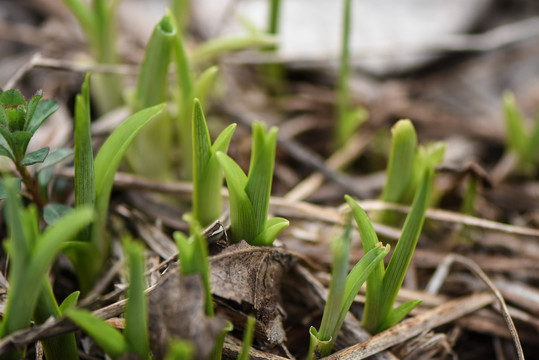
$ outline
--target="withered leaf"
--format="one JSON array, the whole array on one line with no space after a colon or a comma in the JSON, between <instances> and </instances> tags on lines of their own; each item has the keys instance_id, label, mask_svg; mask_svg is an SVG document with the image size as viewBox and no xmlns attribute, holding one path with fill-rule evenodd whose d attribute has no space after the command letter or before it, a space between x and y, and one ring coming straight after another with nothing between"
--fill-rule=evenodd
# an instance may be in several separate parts
<instances>
[{"instance_id":1,"label":"withered leaf","mask_svg":"<svg viewBox=\"0 0 539 360\"><path fill-rule=\"evenodd\" d=\"M210 277L212 293L224 299L235 302L243 308L254 312L257 320L257 327L261 325L266 338L264 340L272 344L281 344L285 339L285 334L282 323L282 318L278 309L281 279L291 266L293 261L293 256L285 250L273 247L251 246L244 241L229 247L222 252L210 258L211 270L211 277Z\"/></svg>"},{"instance_id":2,"label":"withered leaf","mask_svg":"<svg viewBox=\"0 0 539 360\"><path fill-rule=\"evenodd\" d=\"M168 344L171 338L189 339L193 344L196 350L195 359L207 359L214 346L216 336L222 331L226 324L225 320L219 317L209 318L205 316L205 309L203 289L199 275L180 276L177 268L169 270L157 285L156 289L149 294L149 319L150 345L153 355L153 359L159 360L165 357Z\"/></svg>"}]
</instances>

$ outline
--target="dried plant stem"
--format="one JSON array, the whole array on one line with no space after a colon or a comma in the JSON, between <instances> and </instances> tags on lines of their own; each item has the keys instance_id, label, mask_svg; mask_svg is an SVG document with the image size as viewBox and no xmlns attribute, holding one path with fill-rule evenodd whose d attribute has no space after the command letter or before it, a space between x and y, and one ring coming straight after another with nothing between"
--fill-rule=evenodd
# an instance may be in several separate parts
<instances>
[{"instance_id":1,"label":"dried plant stem","mask_svg":"<svg viewBox=\"0 0 539 360\"><path fill-rule=\"evenodd\" d=\"M444 260L437 269L426 289L429 293L433 294L437 292L449 271L449 267L454 263L458 263L463 265L467 268L484 283L493 294L498 302L500 309L508 327L510 333L513 339L517 354L519 359L524 360L524 355L518 334L504 299L500 292L480 267L472 260L464 256L456 254L449 254Z\"/></svg>"}]
</instances>

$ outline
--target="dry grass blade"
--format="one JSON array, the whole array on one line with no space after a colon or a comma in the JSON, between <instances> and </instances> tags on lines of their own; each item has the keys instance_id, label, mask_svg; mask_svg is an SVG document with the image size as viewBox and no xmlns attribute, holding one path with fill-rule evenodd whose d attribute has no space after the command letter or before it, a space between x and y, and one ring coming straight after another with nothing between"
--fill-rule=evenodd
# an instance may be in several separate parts
<instances>
[{"instance_id":1,"label":"dry grass blade","mask_svg":"<svg viewBox=\"0 0 539 360\"><path fill-rule=\"evenodd\" d=\"M461 255L455 254L451 254L446 257L433 276L427 288L430 293L435 293L441 284L441 282L447 275L450 265L454 263L458 263L465 266L476 276L485 283L485 284L494 295L500 307L500 309L505 320L514 342L518 358L522 360L524 359L524 355L518 334L504 299L502 295L492 282L479 266L472 260Z\"/></svg>"},{"instance_id":2,"label":"dry grass blade","mask_svg":"<svg viewBox=\"0 0 539 360\"><path fill-rule=\"evenodd\" d=\"M478 293L453 300L400 323L393 327L376 335L369 339L361 343L338 352L327 357L328 360L341 360L362 359L371 356L414 337L426 331L455 320L490 304L494 301L493 297L487 293Z\"/></svg>"}]
</instances>

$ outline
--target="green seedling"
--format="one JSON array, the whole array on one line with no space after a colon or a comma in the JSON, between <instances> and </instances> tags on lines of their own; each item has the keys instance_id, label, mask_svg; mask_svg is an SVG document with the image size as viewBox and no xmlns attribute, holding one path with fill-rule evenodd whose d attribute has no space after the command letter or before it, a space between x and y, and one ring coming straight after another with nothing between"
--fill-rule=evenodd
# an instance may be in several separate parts
<instances>
[{"instance_id":1,"label":"green seedling","mask_svg":"<svg viewBox=\"0 0 539 360\"><path fill-rule=\"evenodd\" d=\"M8 90L4 92L0 91L0 155L10 158L17 172L20 177L18 181L24 183L27 191L41 214L47 204L47 196L46 189L51 177L51 166L71 155L71 151L67 149L59 149L49 153L48 146L27 154L28 144L35 133L41 126L58 108L58 104L53 99L42 100L43 92L39 91L27 102L17 90ZM28 167L38 163L34 173L29 172ZM0 189L4 187L0 180Z\"/></svg>"},{"instance_id":2,"label":"green seedling","mask_svg":"<svg viewBox=\"0 0 539 360\"><path fill-rule=\"evenodd\" d=\"M123 334L121 332L87 310L71 308L65 311L66 315L78 326L91 336L98 345L110 356L115 359L125 354L135 354L143 359L150 358L149 345L147 299L145 294L144 265L143 247L127 239L123 242L128 256L130 286L127 291L128 301L126 306L125 319L125 330Z\"/></svg>"},{"instance_id":3,"label":"green seedling","mask_svg":"<svg viewBox=\"0 0 539 360\"><path fill-rule=\"evenodd\" d=\"M212 145L205 118L199 100L195 99L193 114L193 181L193 217L203 226L208 226L222 215L222 197L221 192L223 180L223 176L221 166L215 154L219 151L226 153L232 136L237 124L231 124L223 131Z\"/></svg>"},{"instance_id":4,"label":"green seedling","mask_svg":"<svg viewBox=\"0 0 539 360\"><path fill-rule=\"evenodd\" d=\"M435 142L419 146L417 144L417 136L413 125L411 121L407 120L400 120L392 127L392 142L390 155L386 173L386 181L381 196L381 200L389 203L410 204L413 199L411 194L415 194L423 175L427 168L433 168L442 161L445 151L445 144L441 142ZM394 223L396 219L395 214L388 212L383 212L376 218L380 221L386 223Z\"/></svg>"},{"instance_id":5,"label":"green seedling","mask_svg":"<svg viewBox=\"0 0 539 360\"><path fill-rule=\"evenodd\" d=\"M190 360L194 358L194 354L195 350L194 347L190 341L179 339L175 339L170 342L165 360Z\"/></svg>"},{"instance_id":6,"label":"green seedling","mask_svg":"<svg viewBox=\"0 0 539 360\"><path fill-rule=\"evenodd\" d=\"M107 139L94 160L91 142L90 123L90 105L89 76L87 75L83 85L81 94L77 95L75 105L75 201L76 207L88 205L94 207L96 214L96 219L91 226L80 234L76 241L70 242L65 251L74 265L83 293L90 290L102 269L107 257L109 244L105 230L108 211L109 200L115 174L125 153L133 139L144 126L163 109L164 105L157 105L140 111L127 118Z\"/></svg>"},{"instance_id":7,"label":"green seedling","mask_svg":"<svg viewBox=\"0 0 539 360\"><path fill-rule=\"evenodd\" d=\"M167 101L168 70L172 57L172 52L174 41L177 36L176 29L169 15L165 15L155 27L146 48L145 55L138 78L138 83L132 108L134 112L147 107L156 105ZM172 119L169 113L165 111L142 131L134 140L133 146L129 150L126 157L129 165L135 173L146 177L164 180L171 178L172 162L171 152L173 136L172 127Z\"/></svg>"},{"instance_id":8,"label":"green seedling","mask_svg":"<svg viewBox=\"0 0 539 360\"><path fill-rule=\"evenodd\" d=\"M242 170L232 159L222 152L215 153L224 170L230 197L231 239L235 243L244 240L253 245L271 245L277 236L290 223L285 219L279 217L267 220L273 173L277 135L277 128L273 128L267 133L264 123L254 123L253 128L253 138L249 172L247 176Z\"/></svg>"},{"instance_id":9,"label":"green seedling","mask_svg":"<svg viewBox=\"0 0 539 360\"><path fill-rule=\"evenodd\" d=\"M358 130L361 125L368 117L368 113L366 109L362 107L352 107L350 103L350 93L348 84L350 76L350 39L351 17L351 0L345 0L343 15L342 41L341 46L340 63L338 77L337 104L336 114L337 122L334 139L335 139L335 146L337 149L343 146L354 133Z\"/></svg>"},{"instance_id":10,"label":"green seedling","mask_svg":"<svg viewBox=\"0 0 539 360\"><path fill-rule=\"evenodd\" d=\"M530 129L527 125L524 117L518 109L513 93L506 92L503 96L503 104L505 116L506 140L506 150L507 152L516 154L519 162L519 166L522 172L526 174L533 175L537 168L539 161L539 115L535 118L533 126Z\"/></svg>"},{"instance_id":11,"label":"green seedling","mask_svg":"<svg viewBox=\"0 0 539 360\"><path fill-rule=\"evenodd\" d=\"M381 243L377 243L354 267L348 275L349 259L349 252L351 237L351 224L349 223L346 227L343 235L333 242L332 253L333 257L332 264L332 274L327 301L324 310L321 324L318 331L313 327L310 328L310 345L307 359L316 359L326 356L330 354L340 329L357 293L367 278L378 265L382 264L382 259L386 256L390 249L389 245L384 247Z\"/></svg>"},{"instance_id":12,"label":"green seedling","mask_svg":"<svg viewBox=\"0 0 539 360\"><path fill-rule=\"evenodd\" d=\"M51 316L59 318L61 313L51 288L47 275L48 271L57 255L68 240L74 237L77 233L91 222L93 218L93 211L87 207L82 207L65 215L51 226L40 232L37 208L32 204L25 210L17 194L15 181L11 178L4 181L7 197L5 204L5 213L9 239L5 244L6 249L10 257L9 286L6 306L0 329L0 337L4 337L18 330L29 327L32 319L39 323L43 322ZM73 333L43 341L44 351L49 359L78 358L77 347ZM20 354L16 351L12 351L4 358L11 359L20 359Z\"/></svg>"},{"instance_id":13,"label":"green seedling","mask_svg":"<svg viewBox=\"0 0 539 360\"><path fill-rule=\"evenodd\" d=\"M412 300L393 309L395 301L414 251L422 228L429 199L433 173L432 168L428 168L423 175L423 178L415 196L410 212L407 217L400 237L387 268L381 262L377 265L367 280L366 299L362 323L365 329L374 334L378 333L393 326L398 322L419 304L422 300ZM362 241L363 248L366 253L377 246L378 238L368 217L355 200L346 195L346 200L351 209L358 226Z\"/></svg>"},{"instance_id":14,"label":"green seedling","mask_svg":"<svg viewBox=\"0 0 539 360\"><path fill-rule=\"evenodd\" d=\"M190 14L190 0L170 0L170 11L173 15L177 22L177 29L184 35L187 31L189 26Z\"/></svg>"},{"instance_id":15,"label":"green seedling","mask_svg":"<svg viewBox=\"0 0 539 360\"><path fill-rule=\"evenodd\" d=\"M237 359L240 360L250 360L249 351L253 341L256 322L256 318L252 315L247 318L241 349Z\"/></svg>"},{"instance_id":16,"label":"green seedling","mask_svg":"<svg viewBox=\"0 0 539 360\"><path fill-rule=\"evenodd\" d=\"M93 0L89 5L87 1L77 0L63 0L65 4L78 21L88 43L90 51L93 57L98 63L105 64L118 64L116 19L117 17L117 11L120 0ZM118 76L112 75L105 75L97 74L94 79L94 95L100 115L122 105L122 85Z\"/></svg>"}]
</instances>

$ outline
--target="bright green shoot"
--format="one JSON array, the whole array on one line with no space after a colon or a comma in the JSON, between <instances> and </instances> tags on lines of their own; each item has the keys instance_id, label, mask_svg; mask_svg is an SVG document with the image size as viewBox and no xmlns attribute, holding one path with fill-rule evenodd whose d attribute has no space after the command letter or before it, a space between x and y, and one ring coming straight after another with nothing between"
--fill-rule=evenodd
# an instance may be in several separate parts
<instances>
[{"instance_id":1,"label":"bright green shoot","mask_svg":"<svg viewBox=\"0 0 539 360\"><path fill-rule=\"evenodd\" d=\"M232 159L222 152L217 152L217 156L224 170L230 197L231 238L234 243L244 240L253 245L271 245L277 236L289 223L286 219L278 218L267 220L273 173L278 128L273 128L267 133L264 123L254 123L253 128L253 134L252 149L249 172L247 177L243 171Z\"/></svg>"},{"instance_id":2,"label":"bright green shoot","mask_svg":"<svg viewBox=\"0 0 539 360\"><path fill-rule=\"evenodd\" d=\"M374 269L382 263L382 259L386 256L390 249L389 245L384 247L381 243L377 243L354 267L347 276L349 263L349 252L351 237L351 227L350 222L346 227L343 235L335 240L332 247L333 261L332 276L327 300L319 330L317 330L313 327L310 328L310 345L307 359L317 359L318 354L321 358L330 354L337 336L354 299L362 285Z\"/></svg>"},{"instance_id":3,"label":"bright green shoot","mask_svg":"<svg viewBox=\"0 0 539 360\"><path fill-rule=\"evenodd\" d=\"M17 193L13 178L5 180L7 196L5 210L9 239L5 246L10 256L9 289L6 307L0 329L0 337L4 337L18 330L29 327L32 318L40 322L51 316L58 317L60 312L47 278L48 271L54 260L66 242L72 238L93 220L93 211L87 207L76 210L65 215L42 232L39 231L39 221L36 207L32 205L25 210ZM62 345L63 349L53 349L49 348L54 342L44 343L45 351L52 356L61 354L68 355L72 358L77 356L76 344L72 333L55 344ZM20 358L14 351L7 358ZM34 316L36 305L41 309ZM34 284L40 287L38 292L35 286L28 286Z\"/></svg>"},{"instance_id":4,"label":"bright green shoot","mask_svg":"<svg viewBox=\"0 0 539 360\"><path fill-rule=\"evenodd\" d=\"M65 4L77 19L89 44L90 51L97 62L105 64L116 64L118 61L117 49L116 22L116 16L117 10L120 0L93 0L90 6L86 1L78 0L63 0ZM95 78L94 94L98 107L100 113L102 114L115 108L122 104L121 91L121 83L117 76L111 75L104 75L98 74Z\"/></svg>"},{"instance_id":5,"label":"bright green shoot","mask_svg":"<svg viewBox=\"0 0 539 360\"><path fill-rule=\"evenodd\" d=\"M145 359L150 357L149 346L147 303L146 296L144 292L145 288L144 273L144 263L143 248L126 238L123 243L126 250L129 266L129 271L130 285L127 291L128 299L125 316L126 326L124 334L87 310L70 308L65 311L66 315L78 326L88 333L103 350L114 359L118 358L124 354L136 354L141 358Z\"/></svg>"},{"instance_id":6,"label":"bright green shoot","mask_svg":"<svg viewBox=\"0 0 539 360\"><path fill-rule=\"evenodd\" d=\"M166 102L168 85L168 71L171 60L174 41L177 36L176 29L169 15L165 15L155 27L146 49L144 58L139 75L137 89L132 107L134 111ZM150 124L135 138L133 146L127 153L127 158L129 165L136 174L151 178L164 180L171 178L172 163L171 152L173 136L172 127L172 120L168 112L163 112L155 121Z\"/></svg>"},{"instance_id":7,"label":"bright green shoot","mask_svg":"<svg viewBox=\"0 0 539 360\"><path fill-rule=\"evenodd\" d=\"M386 181L381 196L381 200L390 203L410 204L417 189L427 168L433 168L442 161L445 151L445 144L442 142L434 142L419 146L417 144L417 137L414 126L410 120L404 119L397 122L392 129L392 144L386 172ZM378 218L379 222L390 223L395 222L394 214L387 212L382 212Z\"/></svg>"},{"instance_id":8,"label":"bright green shoot","mask_svg":"<svg viewBox=\"0 0 539 360\"><path fill-rule=\"evenodd\" d=\"M507 151L515 153L518 157L519 165L524 173L529 174L533 174L537 167L539 160L539 115L536 117L532 128L528 128L524 117L518 109L513 93L506 92L503 96L503 103L505 116L506 138L506 145Z\"/></svg>"},{"instance_id":9,"label":"bright green shoot","mask_svg":"<svg viewBox=\"0 0 539 360\"><path fill-rule=\"evenodd\" d=\"M243 338L241 350L238 356L237 360L250 360L249 351L253 341L256 322L256 318L252 315L247 318L247 320Z\"/></svg>"},{"instance_id":10,"label":"bright green shoot","mask_svg":"<svg viewBox=\"0 0 539 360\"><path fill-rule=\"evenodd\" d=\"M125 153L136 135L147 123L163 109L164 105L159 105L144 109L127 118L109 137L103 145L94 161L91 142L90 121L89 77L87 76L82 87L82 93L77 96L75 114L75 201L76 207L87 205L93 206L97 214L97 218L90 228L82 233L76 242L69 243L65 250L76 270L83 293L89 291L98 277L108 253L109 244L105 231L109 200L115 174Z\"/></svg>"},{"instance_id":11,"label":"bright green shoot","mask_svg":"<svg viewBox=\"0 0 539 360\"><path fill-rule=\"evenodd\" d=\"M206 303L206 315L213 316L214 312L209 276L210 272L209 267L207 242L205 238L202 234L202 229L198 223L193 219L188 217L187 219L190 223L192 235L188 238L182 232L175 232L173 235L179 250L180 268L181 275L199 274L205 289Z\"/></svg>"},{"instance_id":12,"label":"bright green shoot","mask_svg":"<svg viewBox=\"0 0 539 360\"><path fill-rule=\"evenodd\" d=\"M337 125L335 131L335 148L341 148L358 129L368 116L367 110L361 107L356 108L351 106L350 101L350 93L348 84L350 76L350 39L351 17L352 0L345 0L343 15L342 41L341 45L340 64L338 78L337 105L336 113L337 121Z\"/></svg>"},{"instance_id":13,"label":"bright green shoot","mask_svg":"<svg viewBox=\"0 0 539 360\"><path fill-rule=\"evenodd\" d=\"M420 303L420 300L413 300L393 308L398 292L401 286L420 234L428 205L433 173L432 167L425 171L420 185L416 193L410 212L407 217L400 237L387 268L381 262L377 265L367 280L366 301L363 316L363 325L365 329L374 334L389 328L398 322ZM355 200L346 195L346 200L350 207L358 226L362 241L363 248L366 253L376 247L378 238L368 217Z\"/></svg>"},{"instance_id":14,"label":"bright green shoot","mask_svg":"<svg viewBox=\"0 0 539 360\"><path fill-rule=\"evenodd\" d=\"M222 197L221 193L223 178L221 166L216 156L217 150L226 153L232 136L237 124L231 124L223 131L212 145L205 118L199 101L195 98L193 113L193 207L193 216L203 227L208 226L222 215Z\"/></svg>"}]
</instances>

